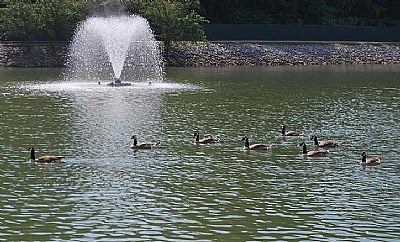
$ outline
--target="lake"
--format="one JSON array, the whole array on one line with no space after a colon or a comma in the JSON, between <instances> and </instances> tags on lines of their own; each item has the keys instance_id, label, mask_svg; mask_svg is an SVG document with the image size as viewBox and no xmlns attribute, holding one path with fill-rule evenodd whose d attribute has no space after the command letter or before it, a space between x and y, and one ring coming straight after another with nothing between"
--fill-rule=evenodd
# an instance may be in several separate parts
<instances>
[{"instance_id":1,"label":"lake","mask_svg":"<svg viewBox=\"0 0 400 242\"><path fill-rule=\"evenodd\" d=\"M164 83L135 83L131 87L116 88L108 87L103 83L79 83L60 81L60 69L3 68L0 73L0 241L94 241L254 241L295 240L398 241L400 235L400 66L364 66L181 68L167 68ZM308 149L317 149L309 138L316 134L320 140L344 141L339 148L332 149L328 157L314 158L304 157L298 143L305 141ZM64 163L48 164L30 163L28 147L35 147L38 156L48 154L65 155ZM150 150L130 150L131 135L137 135L139 141L161 141L160 147ZM241 140L246 135L252 143L271 143L274 147L270 151L246 151ZM360 165L362 151L384 159L380 166L366 167ZM222 139L221 143L209 145L195 144L194 131ZM282 137L281 125L286 125L288 130L301 130L305 135L298 137Z\"/></svg>"}]
</instances>

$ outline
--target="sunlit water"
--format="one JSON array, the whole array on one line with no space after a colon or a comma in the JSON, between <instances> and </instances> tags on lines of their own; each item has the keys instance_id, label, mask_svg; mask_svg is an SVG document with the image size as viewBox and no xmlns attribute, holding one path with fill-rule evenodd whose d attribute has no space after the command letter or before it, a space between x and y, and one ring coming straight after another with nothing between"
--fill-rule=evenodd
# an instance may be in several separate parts
<instances>
[{"instance_id":1,"label":"sunlit water","mask_svg":"<svg viewBox=\"0 0 400 242\"><path fill-rule=\"evenodd\" d=\"M361 67L263 67L168 69L165 83L135 83L132 87L114 88L90 82L67 83L57 81L60 69L0 69L0 237L0 241L34 240L39 241L66 240L92 241L96 240L183 241L192 240L211 241L336 240L397 241L400 237L400 171L398 151L400 147L400 66L365 66ZM310 149L315 149L308 137L316 133L321 140L345 141L342 147L334 150L328 158L306 158L301 155L300 141L306 141ZM67 156L63 164L33 164L28 161L28 146L34 146L38 154L61 154ZM245 151L240 140L246 134L252 142L274 143L275 149L264 152ZM129 147L133 133L139 136L139 141L162 141L158 149L133 151ZM193 131L215 135L225 142L214 145L195 145ZM360 167L359 162L362 151L385 158L383 164L377 167ZM289 129L305 130L306 136L295 138L283 138L280 134L281 124L286 124Z\"/></svg>"}]
</instances>

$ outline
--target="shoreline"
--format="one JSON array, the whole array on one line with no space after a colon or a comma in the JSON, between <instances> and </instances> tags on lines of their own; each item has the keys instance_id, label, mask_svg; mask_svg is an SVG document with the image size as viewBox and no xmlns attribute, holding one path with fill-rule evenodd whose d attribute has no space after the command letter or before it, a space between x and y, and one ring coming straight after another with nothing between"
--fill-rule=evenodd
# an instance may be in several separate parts
<instances>
[{"instance_id":1,"label":"shoreline","mask_svg":"<svg viewBox=\"0 0 400 242\"><path fill-rule=\"evenodd\" d=\"M251 65L264 65L268 66L291 65L350 65L373 64L400 64L400 45L393 44L367 43L328 43L278 42L258 43L254 42L232 43L234 42L223 43L219 42L206 45L185 45L173 46L171 51L166 57L170 66L228 66Z\"/></svg>"},{"instance_id":2,"label":"shoreline","mask_svg":"<svg viewBox=\"0 0 400 242\"><path fill-rule=\"evenodd\" d=\"M244 66L263 65L267 66L292 65L352 65L375 64L383 65L388 64L400 64L400 43L378 43L356 42L315 42L281 41L277 42L263 41L222 41L220 42L203 42L199 43L181 42L172 45L168 51L163 49L163 45L160 41L160 47L162 54L163 61L165 66L186 67L229 66ZM69 42L0 42L0 67L64 67L68 56Z\"/></svg>"}]
</instances>

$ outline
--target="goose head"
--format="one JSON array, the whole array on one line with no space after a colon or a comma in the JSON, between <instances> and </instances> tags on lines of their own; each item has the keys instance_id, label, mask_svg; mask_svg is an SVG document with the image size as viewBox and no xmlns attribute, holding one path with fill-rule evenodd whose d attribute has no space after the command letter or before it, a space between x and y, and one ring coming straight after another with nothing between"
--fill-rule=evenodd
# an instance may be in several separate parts
<instances>
[{"instance_id":1,"label":"goose head","mask_svg":"<svg viewBox=\"0 0 400 242\"><path fill-rule=\"evenodd\" d=\"M130 138L134 140L133 143L134 146L138 145L137 144L137 139L136 135L134 135Z\"/></svg>"},{"instance_id":2,"label":"goose head","mask_svg":"<svg viewBox=\"0 0 400 242\"><path fill-rule=\"evenodd\" d=\"M310 139L311 140L313 140L315 145L318 145L318 140L316 135L312 135Z\"/></svg>"},{"instance_id":3,"label":"goose head","mask_svg":"<svg viewBox=\"0 0 400 242\"><path fill-rule=\"evenodd\" d=\"M196 142L199 142L200 138L199 132L195 132L194 135L195 139L196 137Z\"/></svg>"},{"instance_id":4,"label":"goose head","mask_svg":"<svg viewBox=\"0 0 400 242\"><path fill-rule=\"evenodd\" d=\"M31 160L35 160L36 159L35 155L35 151L34 147L29 147L29 149L28 149L30 152L30 158Z\"/></svg>"},{"instance_id":5,"label":"goose head","mask_svg":"<svg viewBox=\"0 0 400 242\"><path fill-rule=\"evenodd\" d=\"M366 152L363 152L361 155L362 158L362 162L366 162L366 156L367 156Z\"/></svg>"},{"instance_id":6,"label":"goose head","mask_svg":"<svg viewBox=\"0 0 400 242\"><path fill-rule=\"evenodd\" d=\"M305 142L300 143L298 146L303 147L303 154L307 154L307 150Z\"/></svg>"},{"instance_id":7,"label":"goose head","mask_svg":"<svg viewBox=\"0 0 400 242\"><path fill-rule=\"evenodd\" d=\"M285 134L286 126L284 125L281 126L282 130L282 134L284 135Z\"/></svg>"},{"instance_id":8,"label":"goose head","mask_svg":"<svg viewBox=\"0 0 400 242\"><path fill-rule=\"evenodd\" d=\"M245 141L245 147L249 148L248 147L250 146L248 137L246 136L242 138L241 141Z\"/></svg>"}]
</instances>

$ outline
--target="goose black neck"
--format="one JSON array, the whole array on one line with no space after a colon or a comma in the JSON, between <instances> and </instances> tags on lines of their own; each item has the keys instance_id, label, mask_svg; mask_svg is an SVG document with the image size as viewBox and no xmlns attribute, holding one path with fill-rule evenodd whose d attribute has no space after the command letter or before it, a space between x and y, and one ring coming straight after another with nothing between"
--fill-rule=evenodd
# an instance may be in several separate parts
<instances>
[{"instance_id":1,"label":"goose black neck","mask_svg":"<svg viewBox=\"0 0 400 242\"><path fill-rule=\"evenodd\" d=\"M362 162L364 162L365 164L366 160L366 154L363 154L362 157Z\"/></svg>"},{"instance_id":2,"label":"goose black neck","mask_svg":"<svg viewBox=\"0 0 400 242\"><path fill-rule=\"evenodd\" d=\"M138 138L134 137L133 145L136 146L137 144L137 139Z\"/></svg>"},{"instance_id":3,"label":"goose black neck","mask_svg":"<svg viewBox=\"0 0 400 242\"><path fill-rule=\"evenodd\" d=\"M286 134L285 133L285 126L282 126L282 135Z\"/></svg>"},{"instance_id":4,"label":"goose black neck","mask_svg":"<svg viewBox=\"0 0 400 242\"><path fill-rule=\"evenodd\" d=\"M35 149L32 147L30 150L30 156L31 160L35 160Z\"/></svg>"},{"instance_id":5,"label":"goose black neck","mask_svg":"<svg viewBox=\"0 0 400 242\"><path fill-rule=\"evenodd\" d=\"M245 147L248 148L249 148L250 145L249 142L248 138L246 136L245 141Z\"/></svg>"},{"instance_id":6,"label":"goose black neck","mask_svg":"<svg viewBox=\"0 0 400 242\"><path fill-rule=\"evenodd\" d=\"M303 146L303 154L307 154L307 150L306 145L304 142L302 146Z\"/></svg>"},{"instance_id":7,"label":"goose black neck","mask_svg":"<svg viewBox=\"0 0 400 242\"><path fill-rule=\"evenodd\" d=\"M318 141L317 136L314 136L313 141L314 139L314 145L318 145Z\"/></svg>"},{"instance_id":8,"label":"goose black neck","mask_svg":"<svg viewBox=\"0 0 400 242\"><path fill-rule=\"evenodd\" d=\"M199 133L197 132L196 134L195 132L196 142L199 142Z\"/></svg>"}]
</instances>

